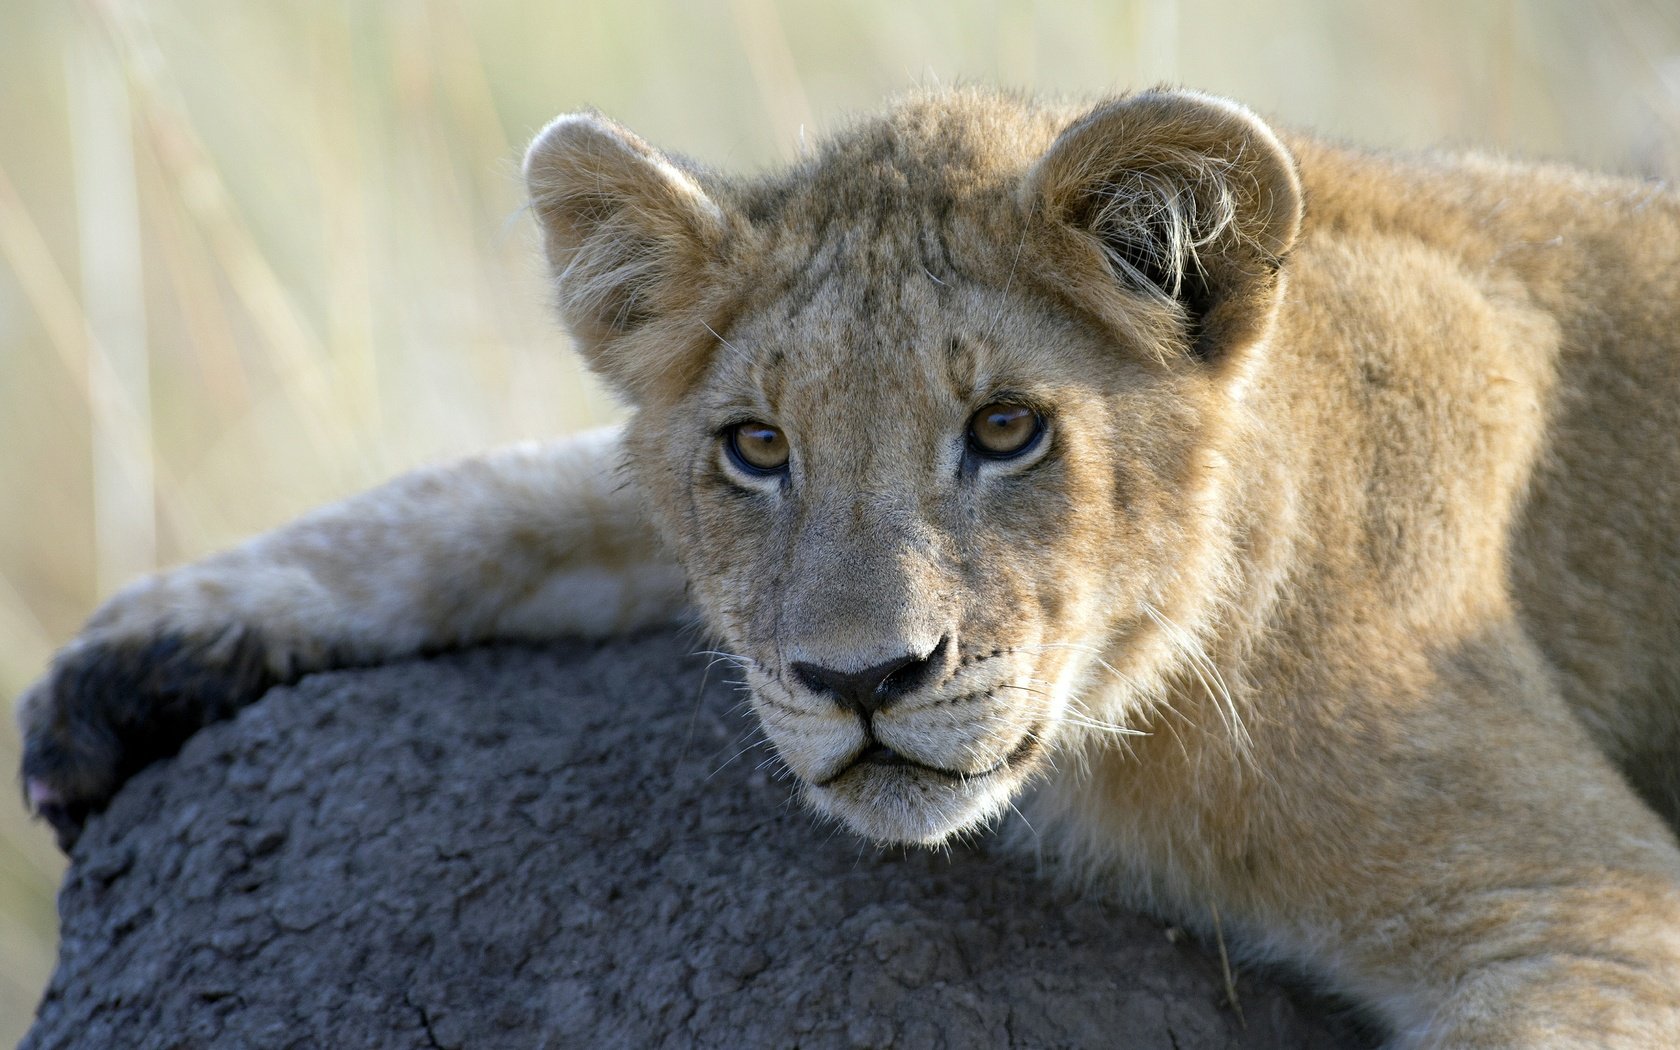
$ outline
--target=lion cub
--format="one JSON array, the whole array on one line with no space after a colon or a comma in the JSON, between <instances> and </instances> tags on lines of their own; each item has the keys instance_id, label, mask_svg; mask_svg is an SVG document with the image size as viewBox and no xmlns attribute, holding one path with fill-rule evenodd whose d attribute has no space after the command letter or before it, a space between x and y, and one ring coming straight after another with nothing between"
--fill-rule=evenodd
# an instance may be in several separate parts
<instances>
[{"instance_id":1,"label":"lion cub","mask_svg":"<svg viewBox=\"0 0 1680 1050\"><path fill-rule=\"evenodd\" d=\"M525 168L564 318L587 360L636 410L625 429L415 473L222 555L139 582L108 601L21 703L28 798L68 845L128 775L276 684L314 670L494 639L607 634L697 614L744 669L757 715L809 804L879 842L934 843L990 820L1035 781L1032 803L1073 856L1158 910L1195 923L1216 912L1250 952L1294 961L1371 1009L1401 1047L1680 1046L1680 850L1670 829L1680 785L1680 199L1651 186L1469 157L1381 158L1275 132L1240 105L1193 93L1155 90L1077 112L974 91L916 97L841 133L797 168L754 179L729 178L667 154L593 113L558 118L531 146Z\"/></svg>"}]
</instances>

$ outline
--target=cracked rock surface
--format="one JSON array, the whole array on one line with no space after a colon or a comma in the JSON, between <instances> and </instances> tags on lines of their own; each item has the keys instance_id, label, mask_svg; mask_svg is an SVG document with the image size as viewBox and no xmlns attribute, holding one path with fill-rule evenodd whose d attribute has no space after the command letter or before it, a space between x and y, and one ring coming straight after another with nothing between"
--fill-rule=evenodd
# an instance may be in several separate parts
<instances>
[{"instance_id":1,"label":"cracked rock surface","mask_svg":"<svg viewBox=\"0 0 1680 1050\"><path fill-rule=\"evenodd\" d=\"M993 840L943 853L877 851L805 814L770 770L737 698L675 636L657 635L597 647L487 648L392 666L311 676L193 738L178 758L143 771L81 837L61 895L61 959L23 1050L69 1047L803 1047L947 1047L1330 1048L1368 1045L1326 1006L1244 970L1235 979L1242 1018L1228 1005L1217 953L1146 919L1069 892Z\"/></svg>"}]
</instances>

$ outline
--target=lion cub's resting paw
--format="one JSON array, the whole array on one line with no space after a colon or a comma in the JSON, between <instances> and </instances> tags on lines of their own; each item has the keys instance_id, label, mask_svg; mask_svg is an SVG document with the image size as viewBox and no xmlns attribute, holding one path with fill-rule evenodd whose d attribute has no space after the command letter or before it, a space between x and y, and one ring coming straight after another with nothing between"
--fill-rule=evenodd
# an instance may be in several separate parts
<instances>
[{"instance_id":1,"label":"lion cub's resting paw","mask_svg":"<svg viewBox=\"0 0 1680 1050\"><path fill-rule=\"evenodd\" d=\"M90 814L101 810L124 781L153 761L173 754L199 727L227 717L259 696L282 677L270 670L262 638L248 629L229 627L217 634L196 636L165 631L145 637L88 635L61 653L48 674L20 702L19 717L24 736L23 780L27 804L53 827L61 849L70 850Z\"/></svg>"}]
</instances>

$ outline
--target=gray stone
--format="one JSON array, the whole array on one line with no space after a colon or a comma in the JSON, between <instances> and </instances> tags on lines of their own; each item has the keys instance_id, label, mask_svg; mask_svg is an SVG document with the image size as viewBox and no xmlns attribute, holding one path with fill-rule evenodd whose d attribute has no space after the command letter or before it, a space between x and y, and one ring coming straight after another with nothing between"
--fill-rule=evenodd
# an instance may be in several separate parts
<instances>
[{"instance_id":1,"label":"gray stone","mask_svg":"<svg viewBox=\"0 0 1680 1050\"><path fill-rule=\"evenodd\" d=\"M60 896L62 955L23 1050L69 1047L803 1047L990 1047L1333 1048L1369 1044L1332 1006L1256 972L1237 975L1242 1021L1227 1003L1218 957L1154 921L1065 891L994 840L942 853L871 849L793 806L750 721L726 686L701 687L703 666L676 637L657 635L597 647L485 648L404 664L311 676L193 738L177 758L144 770L85 831Z\"/></svg>"}]
</instances>

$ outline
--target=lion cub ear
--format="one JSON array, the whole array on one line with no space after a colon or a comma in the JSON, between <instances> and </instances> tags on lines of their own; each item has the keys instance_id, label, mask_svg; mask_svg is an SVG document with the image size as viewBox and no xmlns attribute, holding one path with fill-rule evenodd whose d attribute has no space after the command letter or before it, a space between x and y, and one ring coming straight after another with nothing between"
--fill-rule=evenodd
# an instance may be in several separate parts
<instances>
[{"instance_id":1,"label":"lion cub ear","mask_svg":"<svg viewBox=\"0 0 1680 1050\"><path fill-rule=\"evenodd\" d=\"M1264 122L1236 103L1191 92L1151 91L1104 104L1070 125L1030 171L1022 187L1023 205L1051 221L1038 229L1042 252L1066 292L1128 336L1154 348L1180 346L1205 362L1225 358L1262 337L1270 326L1282 288L1281 268L1301 225L1302 193L1291 155Z\"/></svg>"},{"instance_id":2,"label":"lion cub ear","mask_svg":"<svg viewBox=\"0 0 1680 1050\"><path fill-rule=\"evenodd\" d=\"M558 116L535 138L524 159L525 178L557 289L560 313L590 365L635 404L646 400L655 385L670 381L683 383L704 359L696 348L705 341L705 298L728 228L727 216L690 171L625 128L592 112Z\"/></svg>"}]
</instances>

